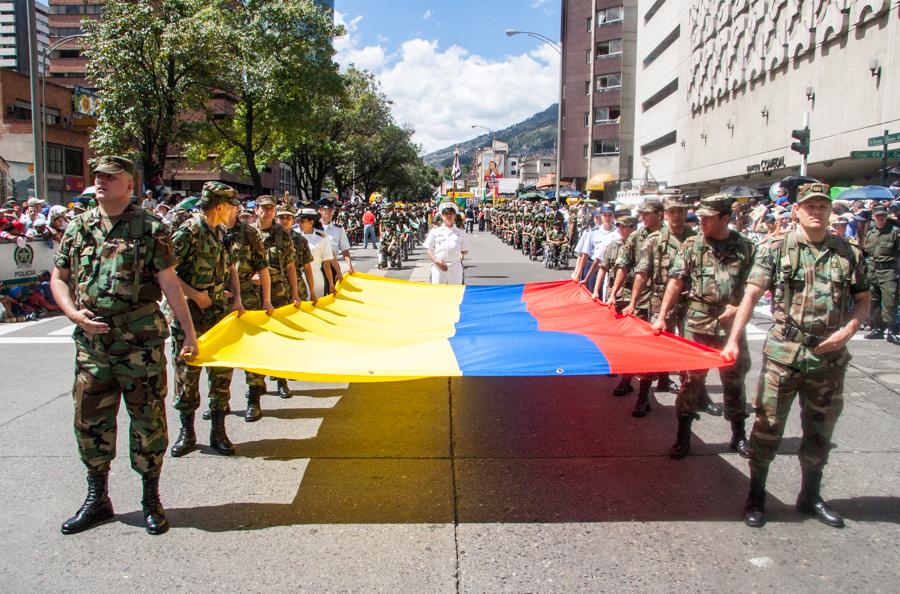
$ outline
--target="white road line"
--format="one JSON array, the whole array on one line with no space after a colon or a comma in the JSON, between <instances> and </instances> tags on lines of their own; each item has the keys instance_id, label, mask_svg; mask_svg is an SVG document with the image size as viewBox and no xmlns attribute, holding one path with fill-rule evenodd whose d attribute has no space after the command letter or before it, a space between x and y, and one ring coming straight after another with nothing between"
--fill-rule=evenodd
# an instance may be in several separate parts
<instances>
[{"instance_id":1,"label":"white road line","mask_svg":"<svg viewBox=\"0 0 900 594\"><path fill-rule=\"evenodd\" d=\"M48 336L71 336L73 331L76 325L72 324L57 330L48 333Z\"/></svg>"},{"instance_id":2,"label":"white road line","mask_svg":"<svg viewBox=\"0 0 900 594\"><path fill-rule=\"evenodd\" d=\"M0 337L0 344L74 344L71 337L41 336L43 337Z\"/></svg>"},{"instance_id":3,"label":"white road line","mask_svg":"<svg viewBox=\"0 0 900 594\"><path fill-rule=\"evenodd\" d=\"M29 328L54 320L61 319L58 317L48 317L41 319L32 321L3 324L0 328L0 336L12 333L22 329Z\"/></svg>"}]
</instances>

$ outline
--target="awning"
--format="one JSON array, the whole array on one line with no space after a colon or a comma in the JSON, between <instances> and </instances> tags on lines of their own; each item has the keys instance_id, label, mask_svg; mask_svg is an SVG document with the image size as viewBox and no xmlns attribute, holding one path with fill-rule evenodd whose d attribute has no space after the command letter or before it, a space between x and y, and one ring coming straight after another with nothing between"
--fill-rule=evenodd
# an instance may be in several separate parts
<instances>
[{"instance_id":1,"label":"awning","mask_svg":"<svg viewBox=\"0 0 900 594\"><path fill-rule=\"evenodd\" d=\"M605 188L605 184L615 180L615 177L606 173L600 173L591 177L586 186L586 191L603 191Z\"/></svg>"}]
</instances>

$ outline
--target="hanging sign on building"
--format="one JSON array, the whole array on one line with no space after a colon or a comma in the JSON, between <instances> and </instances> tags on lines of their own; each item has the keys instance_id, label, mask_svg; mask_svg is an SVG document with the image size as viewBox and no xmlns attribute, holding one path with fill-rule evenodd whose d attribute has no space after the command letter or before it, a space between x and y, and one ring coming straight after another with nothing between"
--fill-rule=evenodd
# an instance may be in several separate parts
<instances>
[{"instance_id":1,"label":"hanging sign on building","mask_svg":"<svg viewBox=\"0 0 900 594\"><path fill-rule=\"evenodd\" d=\"M73 94L73 112L78 115L86 116L96 118L99 104L98 98L91 90L77 86L75 86Z\"/></svg>"},{"instance_id":2,"label":"hanging sign on building","mask_svg":"<svg viewBox=\"0 0 900 594\"><path fill-rule=\"evenodd\" d=\"M747 166L747 173L749 174L780 169L785 167L785 160L783 156L760 160L761 162Z\"/></svg>"}]
</instances>

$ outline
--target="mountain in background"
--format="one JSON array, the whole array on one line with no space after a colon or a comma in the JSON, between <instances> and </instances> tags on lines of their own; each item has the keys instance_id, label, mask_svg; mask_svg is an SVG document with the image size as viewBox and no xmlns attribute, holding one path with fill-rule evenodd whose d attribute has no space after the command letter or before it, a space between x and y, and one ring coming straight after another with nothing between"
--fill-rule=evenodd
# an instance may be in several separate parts
<instances>
[{"instance_id":1,"label":"mountain in background","mask_svg":"<svg viewBox=\"0 0 900 594\"><path fill-rule=\"evenodd\" d=\"M554 104L542 112L538 113L523 121L493 133L494 139L508 143L510 155L519 156L553 153L556 141L558 104ZM471 164L476 149L490 145L491 135L486 133L471 140L444 148L425 155L423 159L427 164L437 168L452 166L454 146L459 148L461 165Z\"/></svg>"}]
</instances>

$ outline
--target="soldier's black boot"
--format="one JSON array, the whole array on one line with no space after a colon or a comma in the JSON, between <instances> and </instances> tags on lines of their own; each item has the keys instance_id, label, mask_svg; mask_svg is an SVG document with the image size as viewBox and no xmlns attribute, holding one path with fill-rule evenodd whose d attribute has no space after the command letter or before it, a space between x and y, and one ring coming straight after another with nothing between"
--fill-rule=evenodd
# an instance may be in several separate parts
<instances>
[{"instance_id":1,"label":"soldier's black boot","mask_svg":"<svg viewBox=\"0 0 900 594\"><path fill-rule=\"evenodd\" d=\"M731 420L732 436L729 446L732 451L738 452L740 456L748 460L750 456L749 447L749 443L747 439L744 424L744 419L739 420Z\"/></svg>"},{"instance_id":2,"label":"soldier's black boot","mask_svg":"<svg viewBox=\"0 0 900 594\"><path fill-rule=\"evenodd\" d=\"M180 413L181 428L177 439L175 443L171 448L170 452L173 457L181 457L196 448L196 436L194 426L194 412L189 413Z\"/></svg>"},{"instance_id":3,"label":"soldier's black boot","mask_svg":"<svg viewBox=\"0 0 900 594\"><path fill-rule=\"evenodd\" d=\"M235 450L226 433L225 424L225 410L213 410L211 418L210 443L211 448L220 454L229 456L234 454Z\"/></svg>"},{"instance_id":4,"label":"soldier's black boot","mask_svg":"<svg viewBox=\"0 0 900 594\"><path fill-rule=\"evenodd\" d=\"M678 427L676 441L670 449L669 456L674 459L682 459L687 456L690 450L691 426L695 416L690 415L678 415Z\"/></svg>"},{"instance_id":5,"label":"soldier's black boot","mask_svg":"<svg viewBox=\"0 0 900 594\"><path fill-rule=\"evenodd\" d=\"M750 488L744 510L743 522L750 527L757 528L762 527L765 523L765 501L766 497L765 486L765 476L759 476L758 472L751 468Z\"/></svg>"},{"instance_id":6,"label":"soldier's black boot","mask_svg":"<svg viewBox=\"0 0 900 594\"><path fill-rule=\"evenodd\" d=\"M208 407L202 414L202 419L205 420L210 420L211 416L211 411ZM227 415L228 414L231 413L230 404L231 403L227 404L225 411Z\"/></svg>"},{"instance_id":7,"label":"soldier's black boot","mask_svg":"<svg viewBox=\"0 0 900 594\"><path fill-rule=\"evenodd\" d=\"M165 533L169 528L168 522L165 516L165 511L161 503L159 495L159 477L148 477L146 476L142 478L143 486L142 508L147 532L153 535L157 535Z\"/></svg>"},{"instance_id":8,"label":"soldier's black boot","mask_svg":"<svg viewBox=\"0 0 900 594\"><path fill-rule=\"evenodd\" d=\"M650 412L651 408L649 401L649 392L652 385L652 380L641 378L639 385L639 391L637 401L634 409L632 412L632 417L641 417L645 416Z\"/></svg>"},{"instance_id":9,"label":"soldier's black boot","mask_svg":"<svg viewBox=\"0 0 900 594\"><path fill-rule=\"evenodd\" d=\"M864 335L864 339L876 340L880 340L884 339L884 330L880 328L873 328L871 331Z\"/></svg>"},{"instance_id":10,"label":"soldier's black boot","mask_svg":"<svg viewBox=\"0 0 900 594\"><path fill-rule=\"evenodd\" d=\"M900 345L900 336L895 332L889 329L885 332L885 340L891 344Z\"/></svg>"},{"instance_id":11,"label":"soldier's black boot","mask_svg":"<svg viewBox=\"0 0 900 594\"><path fill-rule=\"evenodd\" d=\"M723 408L712 401L705 387L701 391L698 405L700 410L711 416L723 416Z\"/></svg>"},{"instance_id":12,"label":"soldier's black boot","mask_svg":"<svg viewBox=\"0 0 900 594\"><path fill-rule=\"evenodd\" d=\"M663 373L659 375L656 388L656 392L677 393L680 385L669 377L668 373Z\"/></svg>"},{"instance_id":13,"label":"soldier's black boot","mask_svg":"<svg viewBox=\"0 0 900 594\"><path fill-rule=\"evenodd\" d=\"M827 506L820 495L822 472L817 470L803 469L802 474L802 487L796 503L796 508L798 512L814 516L822 523L837 528L843 528L845 524L840 514Z\"/></svg>"},{"instance_id":14,"label":"soldier's black boot","mask_svg":"<svg viewBox=\"0 0 900 594\"><path fill-rule=\"evenodd\" d=\"M634 391L634 389L631 384L631 375L627 374L623 374L621 378L618 386L614 389L613 394L615 396L624 396Z\"/></svg>"},{"instance_id":15,"label":"soldier's black boot","mask_svg":"<svg viewBox=\"0 0 900 594\"><path fill-rule=\"evenodd\" d=\"M61 533L66 534L74 534L88 529L96 525L114 518L114 511L107 492L108 478L108 473L92 475L87 476L88 489L86 499L75 515L64 522L61 527Z\"/></svg>"},{"instance_id":16,"label":"soldier's black boot","mask_svg":"<svg viewBox=\"0 0 900 594\"><path fill-rule=\"evenodd\" d=\"M254 422L260 419L262 415L260 405L260 394L258 388L250 387L247 393L247 406L245 414L245 422Z\"/></svg>"},{"instance_id":17,"label":"soldier's black boot","mask_svg":"<svg viewBox=\"0 0 900 594\"><path fill-rule=\"evenodd\" d=\"M286 399L291 398L291 395L287 380L280 377L277 381L277 390L278 394L281 398Z\"/></svg>"}]
</instances>

